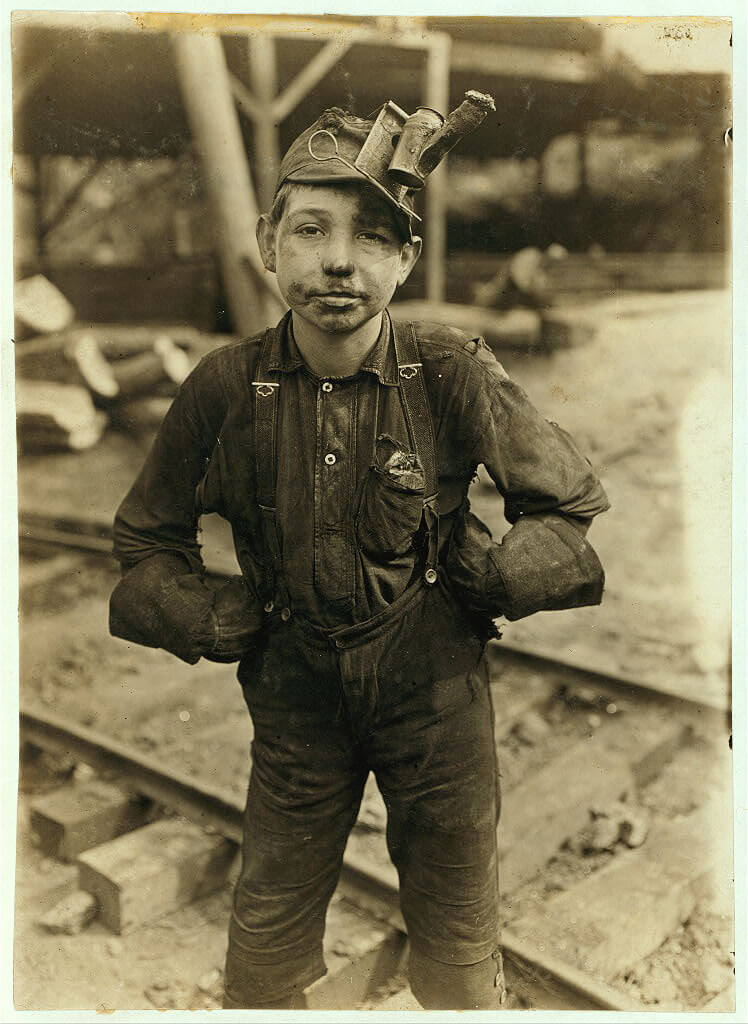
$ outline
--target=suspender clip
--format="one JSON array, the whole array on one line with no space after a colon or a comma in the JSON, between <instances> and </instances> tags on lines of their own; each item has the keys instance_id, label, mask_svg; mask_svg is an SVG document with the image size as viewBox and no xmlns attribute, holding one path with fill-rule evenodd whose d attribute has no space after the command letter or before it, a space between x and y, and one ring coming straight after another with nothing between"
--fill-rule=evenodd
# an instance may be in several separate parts
<instances>
[{"instance_id":1,"label":"suspender clip","mask_svg":"<svg viewBox=\"0 0 748 1024\"><path fill-rule=\"evenodd\" d=\"M405 379L412 379L418 373L418 368L423 365L420 363L408 363L399 365L399 375Z\"/></svg>"}]
</instances>

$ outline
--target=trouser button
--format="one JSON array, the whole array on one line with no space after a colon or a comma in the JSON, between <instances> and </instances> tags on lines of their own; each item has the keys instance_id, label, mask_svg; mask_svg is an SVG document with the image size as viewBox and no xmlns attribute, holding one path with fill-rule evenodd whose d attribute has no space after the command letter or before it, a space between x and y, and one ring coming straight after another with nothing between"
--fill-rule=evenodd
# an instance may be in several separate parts
<instances>
[{"instance_id":1,"label":"trouser button","mask_svg":"<svg viewBox=\"0 0 748 1024\"><path fill-rule=\"evenodd\" d=\"M435 583L438 577L436 569L430 568L426 570L424 577L427 584L431 584Z\"/></svg>"},{"instance_id":2,"label":"trouser button","mask_svg":"<svg viewBox=\"0 0 748 1024\"><path fill-rule=\"evenodd\" d=\"M282 620L286 622L290 619L291 615L291 611L288 607L284 607L281 611L280 615Z\"/></svg>"}]
</instances>

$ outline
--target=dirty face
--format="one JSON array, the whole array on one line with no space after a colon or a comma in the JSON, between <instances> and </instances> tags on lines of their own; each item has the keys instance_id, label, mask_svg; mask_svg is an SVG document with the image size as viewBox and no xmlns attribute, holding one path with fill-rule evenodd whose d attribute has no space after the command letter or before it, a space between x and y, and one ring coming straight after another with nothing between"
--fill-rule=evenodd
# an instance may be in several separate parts
<instances>
[{"instance_id":1,"label":"dirty face","mask_svg":"<svg viewBox=\"0 0 748 1024\"><path fill-rule=\"evenodd\" d=\"M275 272L281 293L293 312L318 329L329 334L350 333L381 313L389 302L397 286L406 280L420 253L420 241L404 242L392 208L372 189L352 182L338 185L295 185L288 193L279 222L275 225L268 216L261 218L258 228L258 238L265 268Z\"/></svg>"}]
</instances>

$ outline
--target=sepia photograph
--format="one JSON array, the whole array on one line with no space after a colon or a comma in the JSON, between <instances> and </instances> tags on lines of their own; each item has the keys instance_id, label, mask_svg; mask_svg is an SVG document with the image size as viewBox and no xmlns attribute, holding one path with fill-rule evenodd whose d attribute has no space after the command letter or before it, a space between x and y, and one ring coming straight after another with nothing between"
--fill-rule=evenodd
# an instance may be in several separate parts
<instances>
[{"instance_id":1,"label":"sepia photograph","mask_svg":"<svg viewBox=\"0 0 748 1024\"><path fill-rule=\"evenodd\" d=\"M522 1013L709 1015L745 1020L740 822L732 718L743 719L744 636L733 632L734 545L742 542L733 504L733 371L746 357L733 348L733 18L721 16L501 16L494 14L131 13L81 10L7 10L11 152L12 340L3 336L2 391L17 487L5 487L18 571L7 622L17 716L4 756L12 776L7 1007L19 1014L188 1011L246 1011L244 1019L272 1020L274 1011L327 1011L337 1020L480 1010L475 1020Z\"/></svg>"}]
</instances>

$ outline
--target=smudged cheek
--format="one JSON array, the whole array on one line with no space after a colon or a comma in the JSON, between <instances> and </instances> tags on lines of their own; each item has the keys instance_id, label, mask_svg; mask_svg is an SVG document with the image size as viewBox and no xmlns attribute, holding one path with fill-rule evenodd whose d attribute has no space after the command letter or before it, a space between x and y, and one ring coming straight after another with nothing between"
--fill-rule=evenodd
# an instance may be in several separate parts
<instances>
[{"instance_id":1,"label":"smudged cheek","mask_svg":"<svg viewBox=\"0 0 748 1024\"><path fill-rule=\"evenodd\" d=\"M282 289L284 296L288 305L292 307L306 302L306 287L303 281L291 279L291 280L283 282Z\"/></svg>"}]
</instances>

